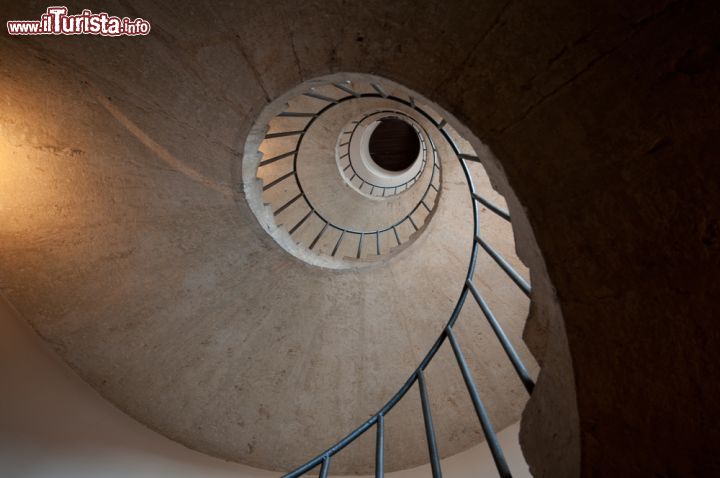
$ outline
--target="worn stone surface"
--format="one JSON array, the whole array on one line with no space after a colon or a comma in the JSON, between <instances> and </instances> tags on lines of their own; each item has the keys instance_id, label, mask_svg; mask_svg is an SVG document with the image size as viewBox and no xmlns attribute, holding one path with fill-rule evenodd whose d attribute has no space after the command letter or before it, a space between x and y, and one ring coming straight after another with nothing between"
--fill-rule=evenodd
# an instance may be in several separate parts
<instances>
[{"instance_id":1,"label":"worn stone surface","mask_svg":"<svg viewBox=\"0 0 720 478\"><path fill-rule=\"evenodd\" d=\"M495 182L509 187L507 197L518 227L528 233L519 241L520 253L533 267L533 284L541 284L526 336L544 365L522 429L525 452L536 476L708 476L720 474L716 444L720 442L717 396L718 330L718 180L718 43L718 4L710 1L581 2L554 0L503 2L276 2L248 2L221 10L224 2L121 2L105 4L102 8L141 15L153 21L153 34L147 39L89 41L83 38L2 39L3 63L9 62L7 52L32 44L37 56L73 67L106 93L87 102L104 104L103 96L123 97L123 109L162 150L191 161L200 157L224 158L237 152L250 123L234 123L227 118L253 117L262 105L301 80L337 71L373 72L401 82L439 103L492 148L499 161L488 165ZM31 262L19 262L21 254L5 245L4 267L11 267L16 305L38 317L73 308L58 301L73 276L52 274L47 267L69 253L52 253L46 238L36 242L24 235L12 236L37 250ZM39 214L27 205L18 221L40 220L54 231L78 223L70 212L80 210L90 224L106 211L96 206L112 204L110 194L89 203L70 203L50 209L39 193L61 187L74 192L83 187L84 168L65 167L62 171L79 179L46 183L22 199L56 215ZM229 160L190 163L198 181L222 187ZM8 18L39 16L46 4L6 5ZM178 136L178 131L203 131L203 147L194 155L193 143ZM180 204L187 186L184 182L169 194L156 193L160 201ZM51 152L71 155L75 145L39 142ZM100 276L84 293L88 302L96 300L104 285ZM42 68L17 66L14 78L36 78ZM201 207L192 227L204 217L218 218L211 201ZM81 127L95 128L106 112L100 110ZM217 74L219 56L233 70L231 75ZM38 98L29 87L12 98ZM260 232L244 232L270 249ZM146 220L159 223L168 216L166 211ZM156 188L160 180L144 177L147 186ZM88 233L67 243L94 239ZM227 221L236 221L236 212L225 212ZM217 126L208 132L201 126L209 122Z\"/></svg>"}]
</instances>

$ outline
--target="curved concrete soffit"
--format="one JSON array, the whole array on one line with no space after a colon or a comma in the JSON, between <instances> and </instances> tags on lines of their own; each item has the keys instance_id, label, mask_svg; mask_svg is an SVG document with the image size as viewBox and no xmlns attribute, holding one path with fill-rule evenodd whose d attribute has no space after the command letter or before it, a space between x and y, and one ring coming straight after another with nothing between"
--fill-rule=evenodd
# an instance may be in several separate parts
<instances>
[{"instance_id":1,"label":"curved concrete soffit","mask_svg":"<svg viewBox=\"0 0 720 478\"><path fill-rule=\"evenodd\" d=\"M580 429L572 361L561 310L546 268L544 259L523 206L504 173L502 163L476 135L453 115L421 94L386 78L367 74L346 72L320 76L287 92L263 111L248 137L244 150L246 155L255 155L257 140L264 135L263 125L283 110L287 101L314 83L318 85L347 81L373 82L385 86L386 90L399 89L407 92L411 102L423 103L434 118L441 118L477 152L494 189L504 196L511 216L517 256L530 268L532 287L531 308L522 337L541 366L534 390L523 413L520 435L521 445L532 474L538 477L563 476L578 476L580 468ZM253 175L258 158L243 162L243 175ZM246 182L246 193L250 193L254 187ZM336 267L333 263L321 266Z\"/></svg>"}]
</instances>

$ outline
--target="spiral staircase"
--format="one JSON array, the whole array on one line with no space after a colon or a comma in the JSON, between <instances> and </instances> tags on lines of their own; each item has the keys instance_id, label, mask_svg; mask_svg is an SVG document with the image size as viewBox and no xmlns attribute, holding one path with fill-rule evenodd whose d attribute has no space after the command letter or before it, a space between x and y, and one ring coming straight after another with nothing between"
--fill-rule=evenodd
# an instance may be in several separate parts
<instances>
[{"instance_id":1,"label":"spiral staircase","mask_svg":"<svg viewBox=\"0 0 720 478\"><path fill-rule=\"evenodd\" d=\"M377 93L357 92L373 88L371 84L340 84L314 87L300 96L302 100L309 97L326 104L316 111L312 105L294 98L287 105L294 111L284 111L270 121L269 129L260 144L263 159L257 163L257 176L262 182L262 203L271 209L277 224L285 224L287 233L293 241L322 256L362 259L379 258L405 246L421 233L430 219L440 197L441 170L436 147L422 126L416 126L421 147L420 155L404 175L385 179L385 184L376 184L383 180L367 180L368 171L358 173L359 166L352 163L361 161L358 129L365 130L364 123L385 117L411 118L402 113L385 110L366 112L368 108L376 108L382 104L410 106L400 99ZM332 116L329 126L321 124L331 108L354 112L366 110L362 116L347 123L353 128L338 132L332 129L343 122ZM328 155L329 151L310 146L308 153L303 147L303 140L307 137L316 143L336 144L334 158L321 157L323 152ZM361 194L364 187L367 196L383 201L368 202L365 197L347 193L347 184ZM314 129L331 132L338 138L312 137ZM277 145L278 139L293 138L288 144ZM301 185L300 174L304 167L305 186ZM348 108L343 108L349 100L355 103ZM246 195L253 195L251 187L246 189ZM343 97L332 96L338 90ZM338 179L338 170L344 180Z\"/></svg>"},{"instance_id":2,"label":"spiral staircase","mask_svg":"<svg viewBox=\"0 0 720 478\"><path fill-rule=\"evenodd\" d=\"M253 173L244 179L251 185L244 190L252 205L253 185L259 179L262 194L259 199L281 226L288 223L283 235L305 249L305 253L334 257L339 253L346 258L358 260L371 256L380 258L421 235L439 201L442 186L441 167L435 142L423 122L445 141L462 168L472 205L474 229L469 264L460 296L444 329L405 384L368 420L323 453L285 476L299 476L319 465L319 476L328 476L331 458L372 427L376 429L375 476L384 476L384 418L417 382L419 387L430 461L434 477L442 474L424 372L446 339L450 342L475 410L501 476L511 476L486 408L453 329L468 295L473 297L496 336L527 392L531 393L535 383L473 279L479 250L483 250L526 296L530 298L530 285L481 235L480 210L510 222L508 211L478 194L468 162L476 163L479 168L480 158L470 149L461 152L457 143L462 139L448 125L444 118L436 119L437 114L398 85L394 85L395 94L385 93L389 89L379 78L361 77L357 80L323 84L322 80L311 80L312 88L287 102L287 108L271 120L260 143L261 154L257 155L255 164L244 169ZM413 121L422 147L417 160L417 171L409 170L409 177L398 179L396 184L377 185L358 174L358 165L362 160L362 147L352 147L357 131L367 120L384 113L395 119ZM301 182L299 174L303 161L325 163L327 172L315 171L304 180L322 183L321 192L333 199L325 204L327 209L333 203L342 205L336 216L347 223L339 225L311 200ZM370 197L384 199L396 196L395 208L405 213L398 219L388 218L375 201L365 205L358 195L367 184ZM353 103L349 113L365 110L361 117L343 122L332 116L330 125L322 126L323 117L333 108L342 109L348 101ZM324 157L318 148L303 149L303 140L307 137L335 144L335 159ZM330 190L332 183L353 186L349 203L336 199L341 193ZM376 222L368 229L352 227L354 217L350 209ZM406 109L407 113L386 109L377 111L377 99L381 104ZM336 141L328 141L328 137L312 138L313 127L317 127ZM402 201L414 187L420 190L420 198ZM295 137L289 144L275 145L277 139ZM318 100L325 106L313 108L306 98ZM252 145L246 145L246 157L252 158ZM350 250L343 255L341 247L347 242ZM331 238L326 237L328 227L336 232ZM344 124L353 124L352 129L338 128ZM505 284L492 284L493 288L504 288ZM512 243L512 238L503 237L504 242ZM367 246L366 237L371 246L369 252Z\"/></svg>"},{"instance_id":3,"label":"spiral staircase","mask_svg":"<svg viewBox=\"0 0 720 478\"><path fill-rule=\"evenodd\" d=\"M163 434L200 451L260 468L286 471L347 433L347 437L289 475L295 477L317 466L325 476L333 459L333 474L396 471L430 463L438 476L440 458L455 455L487 440L503 475L510 473L494 431L516 424L538 369L519 336L528 310L528 271L515 254L512 228L503 197L494 190L476 152L427 100L392 81L371 75L345 74L303 82L265 107L248 133L233 195L194 174L183 175L191 189L172 189L183 214L200 204L215 205L178 229L180 244L155 242L172 236L150 229L112 238L122 248L131 243L136 252L121 254L107 262L90 259L104 279L84 273L66 282L72 289L95 283L99 294L110 283L123 307L94 308L105 300L82 301L70 291L64 299L72 312L58 323L26 309L24 315L84 379L125 412ZM419 154L405 170L371 179L366 148L373 126L385 118L401 119L417 134ZM100 106L136 140L136 129L121 106L107 103ZM157 281L165 275L168 289L154 297L140 292L148 281ZM225 224L214 222L217 208L237 217L236 207L249 213ZM123 208L139 199L121 200L106 216L123 222ZM137 179L119 162L113 175L129 185ZM174 168L160 171L155 184L177 180ZM423 383L420 403L404 398L417 383ZM371 427L376 428L378 446L360 438ZM151 213L160 203L146 196L142 208ZM142 280L127 260L145 262ZM81 343L115 343L123 345L89 349ZM170 274L184 263L177 285ZM305 390L296 406L288 407L299 390ZM469 413L479 414L474 426L466 421ZM84 176L94 176L94 166L85 165ZM332 409L332 421L317 427ZM463 306L470 295L473 307Z\"/></svg>"},{"instance_id":4,"label":"spiral staircase","mask_svg":"<svg viewBox=\"0 0 720 478\"><path fill-rule=\"evenodd\" d=\"M316 121L321 121L324 114L334 107L341 108L348 100L359 104L355 108L362 108L363 99L380 99L397 107L409 108L417 119L426 122L450 147L464 174L472 204L474 230L469 264L460 296L442 332L410 377L377 413L318 456L284 476L297 477L319 466L319 476L328 477L332 458L370 429L374 427L376 435L375 458L375 476L384 476L385 435L384 430L385 417L416 383L419 389L432 474L436 477L442 476L440 459L424 372L444 342L449 341L500 476L512 476L485 406L453 328L469 294L473 297L491 327L527 392L532 393L534 381L476 284L474 278L477 259L480 249L487 253L529 299L531 290L526 280L482 237L480 209L510 222L508 212L477 193L468 162L481 163L480 159L472 150L460 151L456 133L451 133L445 119L436 120L430 109L406 94L388 94L378 78L370 78L364 83L359 81L316 85L302 95L327 103L321 110L297 111L295 102L287 103L293 111L283 111L275 118L307 118L303 126L283 124L286 129L270 128L261 142L261 148L269 141L290 136L298 138L293 145L283 147L289 152L278 153L276 148L269 147L269 159L264 159L265 151L256 166L264 193L292 178L295 184L283 191L282 200L274 196L265 203L276 217L302 198L306 206L283 220L293 224L286 233L311 252L329 227L339 232L331 241L314 250L319 254L335 256L347 235L352 237L351 254L356 260L368 255L362 244L365 237L374 238L375 257L381 257L381 234L385 233L383 244L392 230L397 246L421 233L438 202L442 184L436 144L425 128L420 125L422 150L417 160L420 164L417 172L411 172L410 178L387 186L378 186L360 176L352 161L359 162L357 147L353 152L352 143L358 126L378 112L373 111L351 122L354 129L340 132L325 128L336 136L338 167L342 173L352 170L352 176L344 179L359 192L368 184L371 197L377 188L380 198L391 197L419 186L427 163L428 143L432 152L427 185L421 188L422 195L417 203L404 206L410 210L399 220L366 231L338 225L327 219L309 199L300 183L298 171L300 160L303 156L302 143ZM320 220L309 235L292 236L312 217ZM267 173L264 167L292 157L290 164ZM397 230L407 223L413 226L410 236L401 240ZM315 178L322 182L337 181L337 175L316 174ZM414 118L408 114L399 115L391 110L384 110L394 118ZM308 161L323 161L314 150ZM421 205L426 209L426 215L416 219ZM372 211L372 219L382 221L382 216ZM427 197L432 188L435 193L432 198ZM352 183L357 177L360 183ZM392 193L386 196L388 188Z\"/></svg>"},{"instance_id":5,"label":"spiral staircase","mask_svg":"<svg viewBox=\"0 0 720 478\"><path fill-rule=\"evenodd\" d=\"M577 6L564 0L536 5L523 2L276 3L146 2L120 0L107 7L115 15L149 18L153 32L144 38L0 37L0 385L0 474L21 478L123 476L242 478L315 475L420 476L714 476L720 469L714 449L720 440L712 423L717 303L711 300L717 260L714 175L717 9L701 1ZM398 170L383 168L370 144L390 121L400 125L417 150ZM30 18L46 4L4 4L3 18Z\"/></svg>"}]
</instances>

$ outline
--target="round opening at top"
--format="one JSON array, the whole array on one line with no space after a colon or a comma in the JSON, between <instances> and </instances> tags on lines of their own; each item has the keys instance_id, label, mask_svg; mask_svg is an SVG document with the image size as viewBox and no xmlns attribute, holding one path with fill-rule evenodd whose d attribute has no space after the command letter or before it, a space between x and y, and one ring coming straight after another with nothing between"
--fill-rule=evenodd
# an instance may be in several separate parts
<instances>
[{"instance_id":1,"label":"round opening at top","mask_svg":"<svg viewBox=\"0 0 720 478\"><path fill-rule=\"evenodd\" d=\"M402 171L410 167L418 157L420 150L420 142L417 132L408 122L395 118L386 118L381 120L379 125L374 129L369 140L369 152L372 159L377 165L386 170L394 172Z\"/></svg>"}]
</instances>

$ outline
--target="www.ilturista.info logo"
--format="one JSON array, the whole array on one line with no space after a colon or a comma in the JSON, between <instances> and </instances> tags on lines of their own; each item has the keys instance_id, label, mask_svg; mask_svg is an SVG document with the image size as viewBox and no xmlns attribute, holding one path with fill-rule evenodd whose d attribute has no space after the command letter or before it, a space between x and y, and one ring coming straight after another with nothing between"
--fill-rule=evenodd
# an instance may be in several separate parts
<instances>
[{"instance_id":1,"label":"www.ilturista.info logo","mask_svg":"<svg viewBox=\"0 0 720 478\"><path fill-rule=\"evenodd\" d=\"M7 21L7 27L9 35L76 35L85 34L107 36L126 36L147 35L150 31L151 27L149 22L141 18L130 19L132 18L112 16L104 12L95 14L87 9L76 15L68 15L68 7L60 6L48 7L39 20L25 20Z\"/></svg>"}]
</instances>

